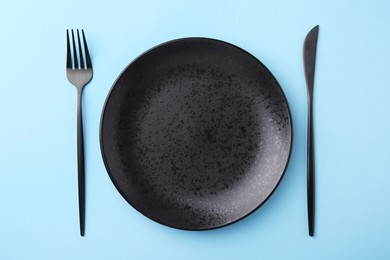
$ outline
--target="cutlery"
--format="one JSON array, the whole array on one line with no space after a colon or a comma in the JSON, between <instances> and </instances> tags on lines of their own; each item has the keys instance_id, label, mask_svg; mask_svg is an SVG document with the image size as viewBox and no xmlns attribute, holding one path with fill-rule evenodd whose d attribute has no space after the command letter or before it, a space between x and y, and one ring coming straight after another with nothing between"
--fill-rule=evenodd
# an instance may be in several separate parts
<instances>
[{"instance_id":1,"label":"cutlery","mask_svg":"<svg viewBox=\"0 0 390 260\"><path fill-rule=\"evenodd\" d=\"M79 209L80 235L84 237L85 221L85 178L84 155L83 131L82 112L82 93L84 86L88 84L92 79L93 73L91 61L84 32L85 31L81 30L85 56L85 63L84 61L83 52L79 32L77 29L78 52L76 49L75 38L73 29L71 30L72 48L70 42L69 30L67 30L67 52L66 73L68 80L77 88L77 146L78 168L78 187Z\"/></svg>"},{"instance_id":2,"label":"cutlery","mask_svg":"<svg viewBox=\"0 0 390 260\"><path fill-rule=\"evenodd\" d=\"M316 54L318 34L319 30L319 26L317 25L310 31L306 37L304 42L303 53L304 69L307 88L308 98L308 118L307 161L307 188L308 210L308 219L309 235L314 236L315 203L315 181L314 176L315 172L314 143L313 115L313 98L314 78L315 70Z\"/></svg>"}]
</instances>

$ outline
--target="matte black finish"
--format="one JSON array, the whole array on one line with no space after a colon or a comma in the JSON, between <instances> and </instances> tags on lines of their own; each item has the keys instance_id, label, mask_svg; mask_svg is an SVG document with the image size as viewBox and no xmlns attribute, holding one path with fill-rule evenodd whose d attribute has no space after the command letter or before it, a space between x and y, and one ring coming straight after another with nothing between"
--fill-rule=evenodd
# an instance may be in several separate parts
<instances>
[{"instance_id":1,"label":"matte black finish","mask_svg":"<svg viewBox=\"0 0 390 260\"><path fill-rule=\"evenodd\" d=\"M185 38L159 45L140 56L125 69L114 84L108 97L102 114L100 135L102 155L108 172L114 184L123 197L135 208L149 218L167 226L190 230L203 230L225 226L243 218L263 204L278 185L287 166L292 146L292 123L288 104L280 86L267 68L253 56L241 49L225 42L204 38Z\"/></svg>"},{"instance_id":2,"label":"matte black finish","mask_svg":"<svg viewBox=\"0 0 390 260\"><path fill-rule=\"evenodd\" d=\"M77 137L78 171L78 186L79 206L80 232L81 236L84 236L85 217L85 177L84 154L83 129L82 114L82 91L84 86L89 83L93 75L91 61L83 29L82 32L86 64L84 61L79 32L77 29L78 54L76 51L75 39L73 30L71 30L72 40L72 49L69 39L69 33L67 29L67 63L66 72L68 80L77 88ZM72 61L72 56L73 58L73 64Z\"/></svg>"},{"instance_id":3,"label":"matte black finish","mask_svg":"<svg viewBox=\"0 0 390 260\"><path fill-rule=\"evenodd\" d=\"M314 77L316 57L317 42L318 36L319 26L317 25L309 32L304 42L303 53L305 76L307 86L308 96L308 129L307 152L307 188L308 210L308 215L309 235L314 236L315 203L315 178L314 142L313 117L313 97Z\"/></svg>"}]
</instances>

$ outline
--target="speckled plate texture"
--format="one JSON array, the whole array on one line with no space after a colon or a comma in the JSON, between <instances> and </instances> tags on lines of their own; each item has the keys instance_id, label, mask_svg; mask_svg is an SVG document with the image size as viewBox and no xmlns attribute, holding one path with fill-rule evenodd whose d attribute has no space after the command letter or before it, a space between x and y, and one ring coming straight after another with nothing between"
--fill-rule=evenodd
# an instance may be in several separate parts
<instances>
[{"instance_id":1,"label":"speckled plate texture","mask_svg":"<svg viewBox=\"0 0 390 260\"><path fill-rule=\"evenodd\" d=\"M162 44L146 52L126 67L114 84L108 96L102 113L100 134L102 154L109 176L120 193L133 207L152 220L171 227L190 230L204 230L225 226L241 219L260 207L274 191L284 174L289 160L292 144L292 123L288 104L280 86L269 70L251 54L229 43L207 38L184 38Z\"/></svg>"}]
</instances>

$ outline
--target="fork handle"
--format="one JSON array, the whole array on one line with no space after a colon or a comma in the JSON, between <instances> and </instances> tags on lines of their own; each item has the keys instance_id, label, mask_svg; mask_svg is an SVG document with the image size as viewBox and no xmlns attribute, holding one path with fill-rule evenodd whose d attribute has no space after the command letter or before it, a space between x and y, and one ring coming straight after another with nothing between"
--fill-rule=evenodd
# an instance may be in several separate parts
<instances>
[{"instance_id":1,"label":"fork handle","mask_svg":"<svg viewBox=\"0 0 390 260\"><path fill-rule=\"evenodd\" d=\"M314 157L314 138L313 119L313 115L312 96L309 101L308 115L308 119L307 154L307 177L308 211L309 236L314 236L315 202L315 181L314 177L315 173Z\"/></svg>"},{"instance_id":2,"label":"fork handle","mask_svg":"<svg viewBox=\"0 0 390 260\"><path fill-rule=\"evenodd\" d=\"M79 208L80 236L84 236L85 218L85 177L84 154L84 150L83 131L82 108L82 90L78 90L77 97L77 145L78 167L78 190Z\"/></svg>"}]
</instances>

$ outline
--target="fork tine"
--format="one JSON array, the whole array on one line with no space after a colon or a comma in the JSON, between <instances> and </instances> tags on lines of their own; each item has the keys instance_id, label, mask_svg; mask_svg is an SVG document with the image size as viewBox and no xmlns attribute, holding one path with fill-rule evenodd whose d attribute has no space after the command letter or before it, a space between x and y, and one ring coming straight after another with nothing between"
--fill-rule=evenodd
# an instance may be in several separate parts
<instances>
[{"instance_id":1,"label":"fork tine","mask_svg":"<svg viewBox=\"0 0 390 260\"><path fill-rule=\"evenodd\" d=\"M76 47L75 42L73 29L71 30L72 34L72 38L73 48L73 53L74 69L78 69L78 61Z\"/></svg>"},{"instance_id":2,"label":"fork tine","mask_svg":"<svg viewBox=\"0 0 390 260\"><path fill-rule=\"evenodd\" d=\"M66 67L70 69L72 69L72 61L71 54L70 45L69 36L69 32L70 31L66 30L67 38L67 58Z\"/></svg>"},{"instance_id":3,"label":"fork tine","mask_svg":"<svg viewBox=\"0 0 390 260\"><path fill-rule=\"evenodd\" d=\"M86 57L86 64L87 68L92 68L92 65L89 53L87 44L84 32L85 31L81 30L82 32L83 40L84 44L84 48Z\"/></svg>"},{"instance_id":4,"label":"fork tine","mask_svg":"<svg viewBox=\"0 0 390 260\"><path fill-rule=\"evenodd\" d=\"M79 50L80 64L80 69L85 69L85 67L84 63L82 50L80 40L79 30L77 28L77 32L78 46Z\"/></svg>"}]
</instances>

